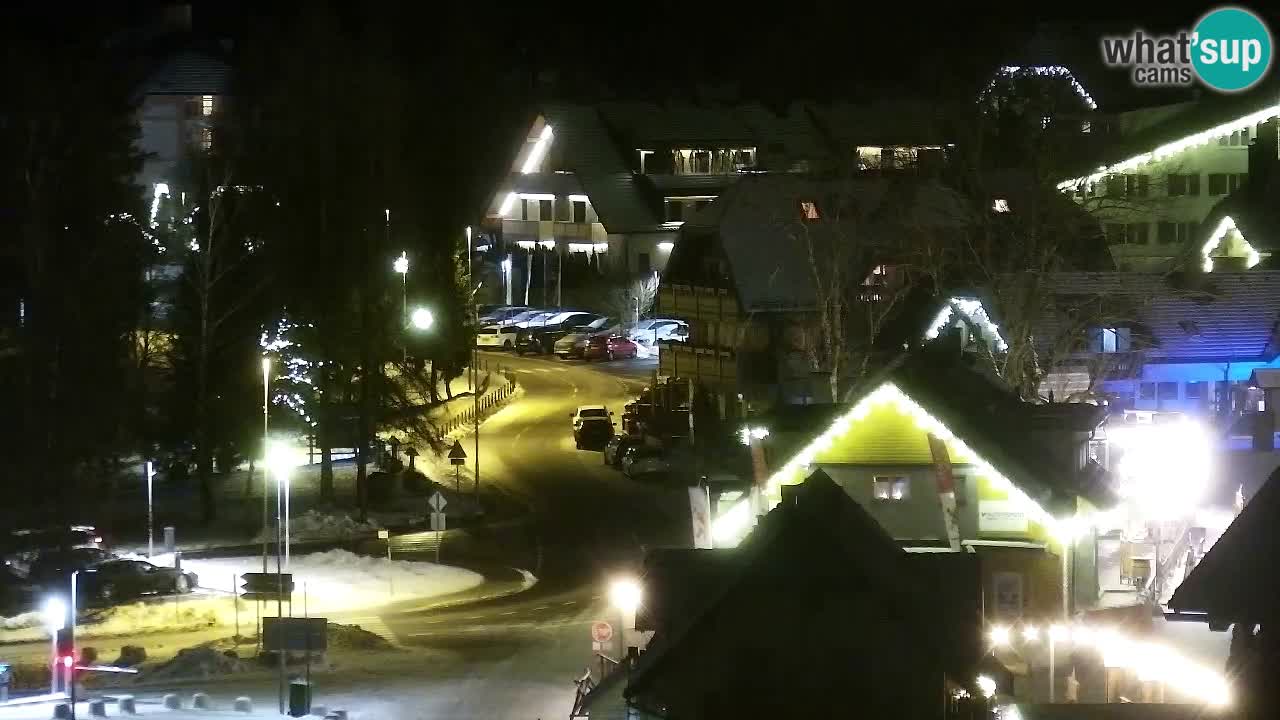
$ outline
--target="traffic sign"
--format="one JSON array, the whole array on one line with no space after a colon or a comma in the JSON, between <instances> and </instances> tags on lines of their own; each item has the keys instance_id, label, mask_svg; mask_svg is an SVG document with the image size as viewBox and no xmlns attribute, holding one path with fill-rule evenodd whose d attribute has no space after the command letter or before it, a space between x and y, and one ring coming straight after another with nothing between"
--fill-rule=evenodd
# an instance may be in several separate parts
<instances>
[{"instance_id":1,"label":"traffic sign","mask_svg":"<svg viewBox=\"0 0 1280 720\"><path fill-rule=\"evenodd\" d=\"M295 587L291 574L285 573L277 575L276 573L245 573L241 576L244 582L241 597L248 600L273 600L278 599L289 600Z\"/></svg>"},{"instance_id":2,"label":"traffic sign","mask_svg":"<svg viewBox=\"0 0 1280 720\"><path fill-rule=\"evenodd\" d=\"M591 626L591 634L593 642L598 643L607 643L613 638L613 631L612 627L608 622L600 621L594 621Z\"/></svg>"},{"instance_id":3,"label":"traffic sign","mask_svg":"<svg viewBox=\"0 0 1280 720\"><path fill-rule=\"evenodd\" d=\"M448 454L451 465L464 465L467 457L465 451L458 440L455 441Z\"/></svg>"},{"instance_id":4,"label":"traffic sign","mask_svg":"<svg viewBox=\"0 0 1280 720\"><path fill-rule=\"evenodd\" d=\"M385 529L379 529L377 534L378 539L385 540L389 539L390 535L389 534L389 530Z\"/></svg>"},{"instance_id":5,"label":"traffic sign","mask_svg":"<svg viewBox=\"0 0 1280 720\"><path fill-rule=\"evenodd\" d=\"M446 530L446 517L445 513L439 512L432 512L430 515L430 530L438 532Z\"/></svg>"},{"instance_id":6,"label":"traffic sign","mask_svg":"<svg viewBox=\"0 0 1280 720\"><path fill-rule=\"evenodd\" d=\"M433 510L438 513L443 512L447 502L440 492L436 491L430 498L428 503Z\"/></svg>"},{"instance_id":7,"label":"traffic sign","mask_svg":"<svg viewBox=\"0 0 1280 720\"><path fill-rule=\"evenodd\" d=\"M263 648L268 651L323 651L327 649L327 618L274 618L263 618Z\"/></svg>"}]
</instances>

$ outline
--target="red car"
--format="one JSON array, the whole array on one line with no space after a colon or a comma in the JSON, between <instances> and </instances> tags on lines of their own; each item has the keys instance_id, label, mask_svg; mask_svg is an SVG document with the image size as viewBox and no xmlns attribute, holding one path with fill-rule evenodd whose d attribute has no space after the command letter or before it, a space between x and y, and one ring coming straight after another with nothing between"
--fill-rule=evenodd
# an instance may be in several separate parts
<instances>
[{"instance_id":1,"label":"red car","mask_svg":"<svg viewBox=\"0 0 1280 720\"><path fill-rule=\"evenodd\" d=\"M595 336L590 338L583 352L583 357L588 360L595 359L635 358L638 352L636 344L623 336Z\"/></svg>"}]
</instances>

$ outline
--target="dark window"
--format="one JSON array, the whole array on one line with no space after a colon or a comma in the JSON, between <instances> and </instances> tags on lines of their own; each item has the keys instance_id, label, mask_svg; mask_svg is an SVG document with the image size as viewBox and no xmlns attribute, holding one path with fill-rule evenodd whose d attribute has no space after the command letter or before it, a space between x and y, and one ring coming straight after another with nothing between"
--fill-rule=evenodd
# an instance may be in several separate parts
<instances>
[{"instance_id":1,"label":"dark window","mask_svg":"<svg viewBox=\"0 0 1280 720\"><path fill-rule=\"evenodd\" d=\"M1240 130L1240 143L1243 145L1249 145L1250 142L1251 128L1247 127Z\"/></svg>"},{"instance_id":2,"label":"dark window","mask_svg":"<svg viewBox=\"0 0 1280 720\"><path fill-rule=\"evenodd\" d=\"M711 202L708 200L699 200L694 203L695 210L701 210Z\"/></svg>"},{"instance_id":3,"label":"dark window","mask_svg":"<svg viewBox=\"0 0 1280 720\"><path fill-rule=\"evenodd\" d=\"M572 206L572 221L576 223L585 223L587 215L586 211L587 207L586 201L573 201Z\"/></svg>"},{"instance_id":4,"label":"dark window","mask_svg":"<svg viewBox=\"0 0 1280 720\"><path fill-rule=\"evenodd\" d=\"M1185 175L1170 173L1167 180L1168 192L1168 196L1180 196L1187 194L1187 176Z\"/></svg>"},{"instance_id":5,"label":"dark window","mask_svg":"<svg viewBox=\"0 0 1280 720\"><path fill-rule=\"evenodd\" d=\"M954 492L957 506L962 507L967 506L967 477L963 475L957 475L953 477L954 487Z\"/></svg>"},{"instance_id":6,"label":"dark window","mask_svg":"<svg viewBox=\"0 0 1280 720\"><path fill-rule=\"evenodd\" d=\"M1158 385L1158 400L1174 400L1178 399L1178 382L1160 382Z\"/></svg>"},{"instance_id":7,"label":"dark window","mask_svg":"<svg viewBox=\"0 0 1280 720\"><path fill-rule=\"evenodd\" d=\"M1127 236L1129 244L1147 244L1148 240L1148 223L1132 223L1127 226L1128 228Z\"/></svg>"},{"instance_id":8,"label":"dark window","mask_svg":"<svg viewBox=\"0 0 1280 720\"><path fill-rule=\"evenodd\" d=\"M1204 389L1205 383L1202 381L1189 381L1185 383L1185 399L1190 400L1200 400L1204 398Z\"/></svg>"},{"instance_id":9,"label":"dark window","mask_svg":"<svg viewBox=\"0 0 1280 720\"><path fill-rule=\"evenodd\" d=\"M1247 173L1237 173L1235 174L1231 174L1227 177L1228 187L1228 192L1233 192L1245 183L1247 177Z\"/></svg>"},{"instance_id":10,"label":"dark window","mask_svg":"<svg viewBox=\"0 0 1280 720\"><path fill-rule=\"evenodd\" d=\"M1200 195L1200 174L1198 173L1187 175L1188 179L1187 195L1197 196Z\"/></svg>"},{"instance_id":11,"label":"dark window","mask_svg":"<svg viewBox=\"0 0 1280 720\"><path fill-rule=\"evenodd\" d=\"M527 199L522 199L521 202L522 211L521 220L532 220L532 209L534 201Z\"/></svg>"},{"instance_id":12,"label":"dark window","mask_svg":"<svg viewBox=\"0 0 1280 720\"><path fill-rule=\"evenodd\" d=\"M685 202L676 200L670 200L666 202L666 221L680 221L684 219Z\"/></svg>"},{"instance_id":13,"label":"dark window","mask_svg":"<svg viewBox=\"0 0 1280 720\"><path fill-rule=\"evenodd\" d=\"M650 256L648 253L638 253L638 268L640 273L647 274L651 271Z\"/></svg>"},{"instance_id":14,"label":"dark window","mask_svg":"<svg viewBox=\"0 0 1280 720\"><path fill-rule=\"evenodd\" d=\"M1105 191L1107 196L1112 197L1119 197L1124 194L1125 182L1125 176L1121 175L1108 175L1105 180Z\"/></svg>"},{"instance_id":15,"label":"dark window","mask_svg":"<svg viewBox=\"0 0 1280 720\"><path fill-rule=\"evenodd\" d=\"M1144 400L1151 400L1156 398L1156 383L1144 382L1139 384L1139 399Z\"/></svg>"},{"instance_id":16,"label":"dark window","mask_svg":"<svg viewBox=\"0 0 1280 720\"><path fill-rule=\"evenodd\" d=\"M1107 223L1105 227L1106 235L1108 242L1114 245L1123 244L1127 241L1127 235L1126 226L1121 223Z\"/></svg>"},{"instance_id":17,"label":"dark window","mask_svg":"<svg viewBox=\"0 0 1280 720\"><path fill-rule=\"evenodd\" d=\"M1138 181L1137 195L1140 197L1147 197L1149 193L1149 176L1145 174L1137 175Z\"/></svg>"},{"instance_id":18,"label":"dark window","mask_svg":"<svg viewBox=\"0 0 1280 720\"><path fill-rule=\"evenodd\" d=\"M1219 173L1210 173L1208 176L1208 194L1212 196L1223 195L1227 193L1227 174Z\"/></svg>"},{"instance_id":19,"label":"dark window","mask_svg":"<svg viewBox=\"0 0 1280 720\"><path fill-rule=\"evenodd\" d=\"M553 219L553 200L539 200L539 219L541 220L548 221Z\"/></svg>"},{"instance_id":20,"label":"dark window","mask_svg":"<svg viewBox=\"0 0 1280 720\"><path fill-rule=\"evenodd\" d=\"M1177 227L1175 223L1165 222L1159 222L1157 232L1157 242L1161 244L1171 244L1177 242Z\"/></svg>"}]
</instances>

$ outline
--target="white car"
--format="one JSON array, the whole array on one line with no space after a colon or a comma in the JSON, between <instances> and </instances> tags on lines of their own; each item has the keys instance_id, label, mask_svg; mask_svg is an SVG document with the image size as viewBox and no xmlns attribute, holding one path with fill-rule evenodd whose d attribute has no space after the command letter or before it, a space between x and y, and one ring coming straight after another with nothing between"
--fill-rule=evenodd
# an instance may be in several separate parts
<instances>
[{"instance_id":1,"label":"white car","mask_svg":"<svg viewBox=\"0 0 1280 720\"><path fill-rule=\"evenodd\" d=\"M634 342L652 345L656 342L666 340L682 340L687 337L687 322L671 319L651 319L642 321L628 329L628 338Z\"/></svg>"},{"instance_id":2,"label":"white car","mask_svg":"<svg viewBox=\"0 0 1280 720\"><path fill-rule=\"evenodd\" d=\"M608 418L613 414L603 405L586 405L578 407L576 411L571 416L573 428L576 430L581 424L584 418Z\"/></svg>"},{"instance_id":3,"label":"white car","mask_svg":"<svg viewBox=\"0 0 1280 720\"><path fill-rule=\"evenodd\" d=\"M499 326L495 324L478 329L476 336L476 346L482 348L489 348L509 350L514 347L518 328L513 325Z\"/></svg>"}]
</instances>

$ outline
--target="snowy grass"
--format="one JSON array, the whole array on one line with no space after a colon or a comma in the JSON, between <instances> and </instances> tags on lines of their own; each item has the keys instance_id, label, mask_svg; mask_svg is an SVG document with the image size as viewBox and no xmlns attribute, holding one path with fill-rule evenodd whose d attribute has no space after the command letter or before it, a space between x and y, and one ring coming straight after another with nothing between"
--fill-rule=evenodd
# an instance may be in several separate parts
<instances>
[{"instance_id":1,"label":"snowy grass","mask_svg":"<svg viewBox=\"0 0 1280 720\"><path fill-rule=\"evenodd\" d=\"M295 586L295 606L301 608L304 590L309 612L336 612L372 607L399 600L431 598L475 588L483 582L483 575L467 570L448 566L356 555L343 550L331 550L325 552L293 556L287 572L292 573ZM261 572L260 556L219 559L183 559L183 567L199 575L201 587L230 593L244 572ZM274 564L269 563L269 569L274 572Z\"/></svg>"}]
</instances>

